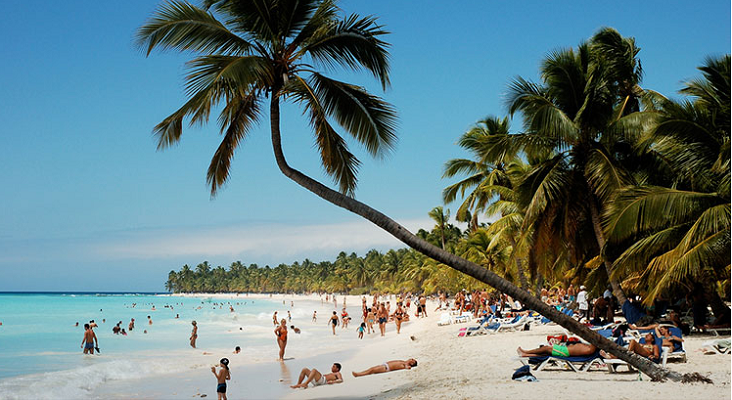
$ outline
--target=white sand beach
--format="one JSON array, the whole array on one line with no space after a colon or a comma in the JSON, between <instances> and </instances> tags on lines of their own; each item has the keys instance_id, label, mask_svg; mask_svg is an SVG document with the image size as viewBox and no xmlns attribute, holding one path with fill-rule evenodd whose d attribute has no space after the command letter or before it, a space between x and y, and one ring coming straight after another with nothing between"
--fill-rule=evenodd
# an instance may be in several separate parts
<instances>
[{"instance_id":1,"label":"white sand beach","mask_svg":"<svg viewBox=\"0 0 732 400\"><path fill-rule=\"evenodd\" d=\"M710 336L690 336L685 339L688 361L684 363L668 363L669 368L683 373L696 371L712 379L714 384L651 383L648 377L626 372L611 374L604 368L578 373L553 369L535 372L538 382L519 382L511 380L512 372L521 365L515 358L517 347L532 348L545 342L546 335L563 332L559 326L533 326L530 331L509 332L473 337L458 337L457 332L464 324L437 326L440 312L432 312L436 305L431 303L429 317L412 321L403 325L401 334L397 335L393 323L389 324L385 338L376 334L368 335L362 340L356 339L356 323L345 329L337 328L338 336L333 337L325 322L332 304L321 307L319 324L300 324L300 328L311 334L304 340L291 333L293 339L288 345L285 362L269 361L254 363L248 361L246 354L210 355L210 362L199 369L176 375L166 375L135 381L111 382L95 391L94 398L215 398L215 380L208 369L225 355L232 360L231 379L228 395L230 399L416 399L439 398L462 399L484 398L501 399L535 399L539 393L552 393L564 399L583 399L603 397L618 399L730 399L730 355L705 355L697 350ZM334 361L343 364L344 383L305 389L290 389L289 385L294 384L302 367L328 370ZM350 374L393 359L406 359L417 358L419 366L411 370L355 378ZM295 301L295 307L310 307L321 302L317 296L280 296L288 302ZM360 297L348 296L349 311L360 304ZM214 297L228 298L228 295L210 295ZM339 307L343 299L338 296Z\"/></svg>"}]
</instances>

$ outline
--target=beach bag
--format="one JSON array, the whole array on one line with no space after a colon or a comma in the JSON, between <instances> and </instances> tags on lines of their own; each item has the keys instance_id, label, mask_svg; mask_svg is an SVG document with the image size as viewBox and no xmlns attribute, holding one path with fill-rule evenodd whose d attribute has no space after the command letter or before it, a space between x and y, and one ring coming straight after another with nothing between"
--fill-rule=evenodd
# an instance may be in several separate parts
<instances>
[{"instance_id":1,"label":"beach bag","mask_svg":"<svg viewBox=\"0 0 732 400\"><path fill-rule=\"evenodd\" d=\"M530 370L530 366L525 365L515 370L512 376L512 380L521 381L525 381L534 382L539 380L531 374Z\"/></svg>"}]
</instances>

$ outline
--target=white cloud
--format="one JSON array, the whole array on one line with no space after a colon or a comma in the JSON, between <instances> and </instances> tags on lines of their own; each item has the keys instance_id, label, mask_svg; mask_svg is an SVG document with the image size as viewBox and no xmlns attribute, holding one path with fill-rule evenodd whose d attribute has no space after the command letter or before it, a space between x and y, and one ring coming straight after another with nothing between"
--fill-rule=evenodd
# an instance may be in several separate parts
<instances>
[{"instance_id":1,"label":"white cloud","mask_svg":"<svg viewBox=\"0 0 732 400\"><path fill-rule=\"evenodd\" d=\"M345 223L310 225L260 224L222 227L171 229L152 230L128 233L94 244L90 251L99 259L113 260L128 259L164 259L184 257L227 257L235 260L240 257L274 259L284 261L293 256L313 257L319 254L334 254L340 251L362 251L374 248L395 248L404 246L401 242L366 220L359 220ZM414 233L418 228L430 228L434 223L428 219L403 221L400 223Z\"/></svg>"}]
</instances>

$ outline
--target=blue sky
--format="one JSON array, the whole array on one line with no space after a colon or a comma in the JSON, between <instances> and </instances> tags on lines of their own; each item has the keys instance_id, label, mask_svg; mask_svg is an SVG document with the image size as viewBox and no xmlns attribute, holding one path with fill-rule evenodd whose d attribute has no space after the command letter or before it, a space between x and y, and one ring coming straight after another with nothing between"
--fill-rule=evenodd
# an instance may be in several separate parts
<instances>
[{"instance_id":1,"label":"blue sky","mask_svg":"<svg viewBox=\"0 0 732 400\"><path fill-rule=\"evenodd\" d=\"M363 252L371 248L386 249L400 245L375 228L303 190L280 174L274 162L266 123L254 130L236 154L230 184L212 200L205 184L206 169L219 140L216 124L185 129L181 145L158 153L150 130L183 103L183 65L190 55L156 53L147 58L133 46L133 34L157 6L158 2L29 1L5 3L0 33L3 56L0 65L0 177L0 290L161 290L168 271L205 260L226 266L232 261L273 265L307 258L317 261L334 258L339 250ZM409 228L430 227L426 212L441 203L441 191L449 182L440 178L446 160L464 156L454 144L458 136L479 119L489 115L504 116L503 96L511 79L518 76L537 81L539 63L550 50L577 45L605 25L636 38L645 75L643 86L674 97L684 80L698 76L696 68L706 56L730 52L730 3L722 1L697 2L637 1L596 2L540 1L505 2L471 1L451 2L365 1L347 0L339 3L347 13L375 14L391 33L392 87L381 94L399 110L399 142L395 151L384 160L373 160L353 142L350 146L363 162L356 197L391 216ZM291 165L330 184L320 168L310 132L297 107L284 106L282 125L285 152ZM379 86L368 77L336 72L334 76L364 85L379 94Z\"/></svg>"}]
</instances>

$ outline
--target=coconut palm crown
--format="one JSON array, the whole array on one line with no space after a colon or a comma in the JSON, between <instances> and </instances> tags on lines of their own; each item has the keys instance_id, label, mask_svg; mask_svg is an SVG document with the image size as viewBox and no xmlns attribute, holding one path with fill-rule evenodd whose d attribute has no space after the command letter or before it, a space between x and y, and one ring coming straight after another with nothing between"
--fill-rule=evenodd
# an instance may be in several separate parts
<instances>
[{"instance_id":1,"label":"coconut palm crown","mask_svg":"<svg viewBox=\"0 0 732 400\"><path fill-rule=\"evenodd\" d=\"M213 195L228 181L231 162L234 152L261 116L261 106L267 96L301 104L313 130L316 144L325 172L332 177L342 193L352 196L357 184L357 172L360 162L350 151L343 137L336 132L331 121L335 121L373 156L380 157L388 153L396 141L395 129L396 113L392 106L361 87L332 79L318 72L315 68L365 70L379 80L383 89L389 86L388 44L379 38L387 33L376 23L376 17L353 15L341 17L339 8L330 0L290 1L266 0L237 1L231 0L205 0L200 8L185 1L173 0L162 4L137 32L136 44L149 55L154 49L193 52L196 56L186 64L185 88L188 101L154 128L160 150L180 141L184 118L192 125L207 123L212 109L223 103L218 119L222 140L211 161L207 174L207 182Z\"/></svg>"}]
</instances>

